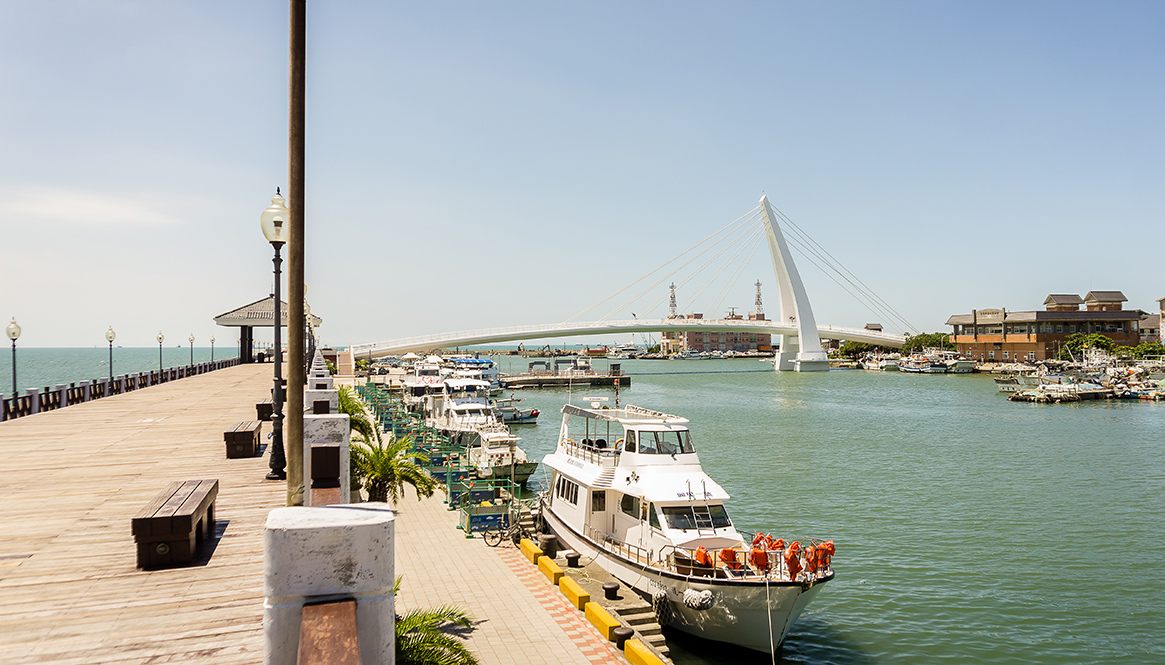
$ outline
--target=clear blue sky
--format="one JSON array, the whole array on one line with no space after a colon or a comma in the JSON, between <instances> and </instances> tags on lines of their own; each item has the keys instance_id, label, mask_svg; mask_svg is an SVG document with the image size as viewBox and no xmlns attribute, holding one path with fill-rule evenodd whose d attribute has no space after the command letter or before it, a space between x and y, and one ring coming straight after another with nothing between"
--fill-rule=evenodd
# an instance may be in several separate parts
<instances>
[{"instance_id":1,"label":"clear blue sky","mask_svg":"<svg viewBox=\"0 0 1165 665\"><path fill-rule=\"evenodd\" d=\"M762 192L919 329L940 331L949 315L977 308L1039 309L1046 294L1122 289L1131 308L1152 309L1165 292L1159 273L1164 191L1165 4L1145 2L714 3L313 2L308 9L307 285L324 342L339 345L451 330L560 321L609 294L754 206ZM233 344L235 332L214 328L212 316L267 295L270 289L270 252L257 223L276 186L286 186L287 7L285 2L1 2L0 16L0 318L17 317L29 346L99 345L109 324L125 346L150 346L159 328L178 342L188 334ZM804 261L799 265L819 323L857 326L878 319ZM765 282L767 310L777 311L772 269L762 249L723 303L750 309L753 281ZM705 308L680 296L682 310Z\"/></svg>"}]
</instances>

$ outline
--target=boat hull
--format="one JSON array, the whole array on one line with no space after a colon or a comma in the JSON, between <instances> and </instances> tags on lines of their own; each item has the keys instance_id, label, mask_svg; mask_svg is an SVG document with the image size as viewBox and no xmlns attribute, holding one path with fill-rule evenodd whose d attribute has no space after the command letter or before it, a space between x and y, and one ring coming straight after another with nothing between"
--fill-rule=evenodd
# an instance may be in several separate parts
<instances>
[{"instance_id":1,"label":"boat hull","mask_svg":"<svg viewBox=\"0 0 1165 665\"><path fill-rule=\"evenodd\" d=\"M514 473L514 482L524 485L537 468L539 462L531 462L518 462L513 465ZM486 477L498 479L509 479L511 466L507 464L490 467L476 466L479 477Z\"/></svg>"},{"instance_id":2,"label":"boat hull","mask_svg":"<svg viewBox=\"0 0 1165 665\"><path fill-rule=\"evenodd\" d=\"M671 610L671 620L667 625L705 639L730 643L770 654L784 639L796 620L832 575L814 582L769 581L745 582L696 576L684 576L644 566L606 550L566 525L544 504L543 516L548 527L563 543L586 558L591 558L616 578L649 597L662 592L666 594ZM714 605L706 610L693 609L683 602L684 592L689 589L712 592Z\"/></svg>"}]
</instances>

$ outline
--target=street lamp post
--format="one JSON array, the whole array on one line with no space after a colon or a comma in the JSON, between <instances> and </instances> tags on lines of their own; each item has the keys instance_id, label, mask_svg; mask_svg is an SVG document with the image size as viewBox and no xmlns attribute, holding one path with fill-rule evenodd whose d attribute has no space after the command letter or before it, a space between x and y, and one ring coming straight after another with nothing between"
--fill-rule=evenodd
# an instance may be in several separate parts
<instances>
[{"instance_id":1,"label":"street lamp post","mask_svg":"<svg viewBox=\"0 0 1165 665\"><path fill-rule=\"evenodd\" d=\"M192 333L187 337L190 345L190 366L193 366L193 344L195 339Z\"/></svg>"},{"instance_id":2,"label":"street lamp post","mask_svg":"<svg viewBox=\"0 0 1165 665\"><path fill-rule=\"evenodd\" d=\"M112 345L115 339L116 334L110 325L105 334L105 337L109 344L109 376L110 384L112 385L113 378L112 363Z\"/></svg>"},{"instance_id":3,"label":"street lamp post","mask_svg":"<svg viewBox=\"0 0 1165 665\"><path fill-rule=\"evenodd\" d=\"M162 354L162 345L164 340L164 336L162 332L159 332L156 337L159 347L159 371L160 375L163 369ZM161 380L161 375L158 379Z\"/></svg>"},{"instance_id":4,"label":"street lamp post","mask_svg":"<svg viewBox=\"0 0 1165 665\"><path fill-rule=\"evenodd\" d=\"M6 333L12 343L12 350L13 398L17 397L17 381L16 358L16 341L21 333L21 328L13 317L6 329Z\"/></svg>"},{"instance_id":5,"label":"street lamp post","mask_svg":"<svg viewBox=\"0 0 1165 665\"><path fill-rule=\"evenodd\" d=\"M261 227L264 235L274 249L273 265L274 269L273 319L274 331L274 389L272 399L272 444L273 448L269 463L270 471L265 477L270 480L285 480L287 476L285 471L286 457L283 442L283 420L281 356L281 339L282 313L280 289L281 277L281 262L280 251L288 238L290 213L277 187L277 194L272 199L272 204L261 214Z\"/></svg>"},{"instance_id":6,"label":"street lamp post","mask_svg":"<svg viewBox=\"0 0 1165 665\"><path fill-rule=\"evenodd\" d=\"M212 363L214 360L214 351L215 337L211 336L209 339L211 346L211 355L210 359Z\"/></svg>"}]
</instances>

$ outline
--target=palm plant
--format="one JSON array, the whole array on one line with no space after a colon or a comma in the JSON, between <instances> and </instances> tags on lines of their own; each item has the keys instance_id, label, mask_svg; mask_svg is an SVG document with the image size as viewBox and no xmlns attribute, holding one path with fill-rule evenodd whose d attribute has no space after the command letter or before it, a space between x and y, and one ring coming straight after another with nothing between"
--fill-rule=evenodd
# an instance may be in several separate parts
<instances>
[{"instance_id":1,"label":"palm plant","mask_svg":"<svg viewBox=\"0 0 1165 665\"><path fill-rule=\"evenodd\" d=\"M395 662L399 665L479 665L476 658L460 641L443 630L451 625L472 629L472 617L463 609L452 606L442 606L434 609L409 611L405 616L395 615ZM400 588L401 577L397 576L393 592L395 596Z\"/></svg>"},{"instance_id":2,"label":"palm plant","mask_svg":"<svg viewBox=\"0 0 1165 665\"><path fill-rule=\"evenodd\" d=\"M366 443L381 442L380 430L363 401L357 396L350 386L339 386L339 413L348 415L350 419L350 429L358 434Z\"/></svg>"},{"instance_id":3,"label":"palm plant","mask_svg":"<svg viewBox=\"0 0 1165 665\"><path fill-rule=\"evenodd\" d=\"M387 442L379 441L352 445L350 449L352 474L362 482L369 495L369 501L395 503L403 492L405 484L413 485L419 497L431 497L440 484L414 461L428 462L427 456L411 451L413 441L411 437L395 439L390 436Z\"/></svg>"}]
</instances>

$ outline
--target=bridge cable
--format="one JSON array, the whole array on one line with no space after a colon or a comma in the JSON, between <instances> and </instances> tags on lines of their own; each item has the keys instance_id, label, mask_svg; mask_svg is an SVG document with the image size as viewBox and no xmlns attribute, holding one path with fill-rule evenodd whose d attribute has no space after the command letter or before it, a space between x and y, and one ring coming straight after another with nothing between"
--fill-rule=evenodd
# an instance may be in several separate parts
<instances>
[{"instance_id":1,"label":"bridge cable","mask_svg":"<svg viewBox=\"0 0 1165 665\"><path fill-rule=\"evenodd\" d=\"M731 266L735 265L735 260L744 250L755 246L754 243L760 236L763 232L758 224L753 233L744 236L739 240L746 241L741 243L739 248L717 269L717 271L704 280L690 299L693 304L699 299L713 282L717 279ZM712 314L714 317L716 313L713 308Z\"/></svg>"},{"instance_id":2,"label":"bridge cable","mask_svg":"<svg viewBox=\"0 0 1165 665\"><path fill-rule=\"evenodd\" d=\"M716 254L695 270L693 274L681 280L680 286L684 285L698 274L714 260L747 235L750 227L747 222L721 239L670 272L618 307L601 320L606 320L622 309L629 306L634 302L689 265L701 256L729 238L734 234L743 231L742 235L730 241ZM652 303L649 310L654 308L665 296L661 296L657 301ZM748 220L754 222L756 220Z\"/></svg>"},{"instance_id":3,"label":"bridge cable","mask_svg":"<svg viewBox=\"0 0 1165 665\"><path fill-rule=\"evenodd\" d=\"M641 292L637 298L649 292L663 281L672 276L694 261L695 257L662 278L655 284ZM711 262L717 257L714 257L698 268L693 274L686 277L681 280L679 286L684 286L689 282ZM653 310L660 305L664 299L669 297L669 294L665 294L650 303L647 307L648 311ZM749 221L759 224L759 212ZM722 255L727 248L720 251L716 256ZM728 245L730 246L741 239L739 238ZM742 229L748 229L748 226L743 226Z\"/></svg>"},{"instance_id":4,"label":"bridge cable","mask_svg":"<svg viewBox=\"0 0 1165 665\"><path fill-rule=\"evenodd\" d=\"M752 250L746 260L738 263L736 272L725 285L719 294L713 306L713 311L718 311L722 304L728 292L738 281L745 267L749 265L757 252L763 244L764 232L758 228L758 234L757 241L753 245Z\"/></svg>"},{"instance_id":5,"label":"bridge cable","mask_svg":"<svg viewBox=\"0 0 1165 665\"><path fill-rule=\"evenodd\" d=\"M872 301L892 314L889 318L894 319L904 325L906 329L915 331L920 330L908 321L883 299L875 293L865 283L833 256L779 209L774 208L777 215L788 224L790 228L802 237L807 244L815 248L814 252L836 272L856 289ZM853 277L852 281L846 274Z\"/></svg>"},{"instance_id":6,"label":"bridge cable","mask_svg":"<svg viewBox=\"0 0 1165 665\"><path fill-rule=\"evenodd\" d=\"M672 258L600 301L565 320L563 323L571 322L617 296L641 281L692 251L709 240L735 225L743 219L752 215L758 211L760 206L758 205L720 229L714 232L691 247Z\"/></svg>"}]
</instances>

